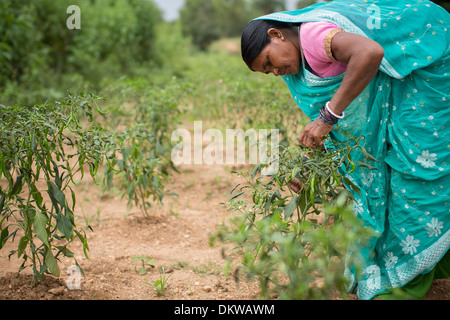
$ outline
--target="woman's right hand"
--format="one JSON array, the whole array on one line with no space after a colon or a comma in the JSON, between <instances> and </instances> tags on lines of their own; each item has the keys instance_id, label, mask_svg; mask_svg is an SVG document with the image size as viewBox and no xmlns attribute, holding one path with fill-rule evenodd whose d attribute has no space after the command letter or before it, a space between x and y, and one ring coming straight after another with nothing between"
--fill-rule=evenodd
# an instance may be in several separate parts
<instances>
[{"instance_id":1,"label":"woman's right hand","mask_svg":"<svg viewBox=\"0 0 450 320\"><path fill-rule=\"evenodd\" d=\"M288 183L289 188L292 190L296 193L297 193L303 190L304 186L303 185L299 179L295 177L294 179L293 179L289 182ZM302 160L304 161L302 162L306 162L309 158L309 156L305 154ZM304 170L305 174L307 172L306 167Z\"/></svg>"},{"instance_id":2,"label":"woman's right hand","mask_svg":"<svg viewBox=\"0 0 450 320\"><path fill-rule=\"evenodd\" d=\"M288 185L290 189L296 193L300 192L303 188L303 186L299 179L297 178L295 178L289 182Z\"/></svg>"}]
</instances>

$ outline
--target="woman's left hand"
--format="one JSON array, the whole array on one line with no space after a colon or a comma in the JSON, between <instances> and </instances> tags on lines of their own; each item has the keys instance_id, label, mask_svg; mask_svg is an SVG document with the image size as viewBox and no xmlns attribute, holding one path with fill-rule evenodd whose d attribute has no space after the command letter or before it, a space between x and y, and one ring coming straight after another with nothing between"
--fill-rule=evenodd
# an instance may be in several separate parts
<instances>
[{"instance_id":1,"label":"woman's left hand","mask_svg":"<svg viewBox=\"0 0 450 320\"><path fill-rule=\"evenodd\" d=\"M327 124L318 118L307 125L302 133L299 138L299 144L307 147L313 149L318 147L324 144L324 137L333 129L333 125Z\"/></svg>"}]
</instances>

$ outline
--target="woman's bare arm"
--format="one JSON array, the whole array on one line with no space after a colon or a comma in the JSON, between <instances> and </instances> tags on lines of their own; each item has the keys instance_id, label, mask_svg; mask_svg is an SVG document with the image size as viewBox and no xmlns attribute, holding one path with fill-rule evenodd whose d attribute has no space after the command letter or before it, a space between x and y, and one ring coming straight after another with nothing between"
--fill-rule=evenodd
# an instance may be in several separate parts
<instances>
[{"instance_id":1,"label":"woman's bare arm","mask_svg":"<svg viewBox=\"0 0 450 320\"><path fill-rule=\"evenodd\" d=\"M342 31L333 36L331 46L333 55L336 60L342 62L347 63L346 71L342 83L330 102L329 107L335 114L340 115L348 106L364 89L370 82L376 74L381 63L384 53L383 48L376 42L370 39L354 34ZM334 127L317 119L307 125L299 138L299 143L307 147L314 148L323 144L323 137L329 133Z\"/></svg>"},{"instance_id":2,"label":"woman's bare arm","mask_svg":"<svg viewBox=\"0 0 450 320\"><path fill-rule=\"evenodd\" d=\"M370 82L376 74L381 63L384 53L383 48L376 42L370 39L355 34L344 32L339 32L333 37L331 45L334 58L338 61L347 63L346 71L341 85L336 93L330 101L330 109L338 115L342 113L348 106L364 89Z\"/></svg>"}]
</instances>

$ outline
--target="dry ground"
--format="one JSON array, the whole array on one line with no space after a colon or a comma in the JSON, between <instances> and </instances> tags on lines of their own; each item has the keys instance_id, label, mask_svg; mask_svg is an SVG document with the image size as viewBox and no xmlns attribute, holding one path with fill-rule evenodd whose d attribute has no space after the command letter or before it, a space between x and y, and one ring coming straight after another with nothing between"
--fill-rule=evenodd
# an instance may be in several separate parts
<instances>
[{"instance_id":1,"label":"dry ground","mask_svg":"<svg viewBox=\"0 0 450 320\"><path fill-rule=\"evenodd\" d=\"M81 244L76 241L71 248L86 275L80 279L80 289L69 290L67 286L71 284L76 285L76 275L70 273L74 262L70 259L61 262L61 278L47 276L43 282L30 287L30 270L25 268L19 279L15 278L21 262L13 256L8 260L9 251L15 249L17 244L8 243L0 252L0 299L25 300L54 300L58 299L73 300L219 300L252 300L258 298L258 285L253 282L235 282L231 276L224 275L223 268L225 263L219 246L210 246L209 241L218 224L222 223L231 214L221 202L227 199L229 191L238 181L236 176L229 172L234 168L224 165L181 165L179 174L175 174L169 186L179 197L166 197L163 206L157 207L150 218L145 218L137 207L128 212L125 199L121 201L119 192L104 193L90 181L83 181L77 188L77 226L85 226L85 217L93 228L93 232L88 230L89 260L84 257ZM436 281L426 299L449 299L450 281ZM159 297L151 283L159 280L159 266L164 266L169 278L163 295ZM140 255L152 257L157 268L147 268L146 274L140 275L136 271L140 264L131 260Z\"/></svg>"}]
</instances>

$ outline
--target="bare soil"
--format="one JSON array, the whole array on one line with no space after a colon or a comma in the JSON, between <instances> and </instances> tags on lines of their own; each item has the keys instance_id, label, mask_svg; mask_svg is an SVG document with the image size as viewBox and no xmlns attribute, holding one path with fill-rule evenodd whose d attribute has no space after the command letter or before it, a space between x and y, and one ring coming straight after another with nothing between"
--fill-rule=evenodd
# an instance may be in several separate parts
<instances>
[{"instance_id":1,"label":"bare soil","mask_svg":"<svg viewBox=\"0 0 450 320\"><path fill-rule=\"evenodd\" d=\"M239 178L229 172L235 168L224 165L181 165L168 186L179 197L168 197L164 199L164 205L156 207L147 219L137 207L127 211L126 199L121 199L118 191L105 193L90 181L82 181L77 188L77 226L84 226L86 218L94 231L87 230L89 248L88 259L84 256L81 244L76 240L71 248L86 276L79 278L72 272L74 264L72 259L63 260L60 265L61 277L46 276L43 282L31 285L31 270L27 267L17 279L17 271L22 261L17 259L15 255L8 259L9 252L17 247L17 243L7 243L0 253L0 299L5 300L216 300L249 300L258 299L259 288L256 282L242 281L236 283L231 275L224 275L225 261L222 256L221 247L209 245L210 236L216 231L216 226L226 220L231 214L221 202L226 201L228 193L237 182ZM426 298L432 300L449 300L450 280L435 281ZM147 267L145 274L141 275L136 270L142 265L131 260L140 255L153 257L156 268ZM158 295L152 284L159 279L161 266L165 267L166 276L170 276L167 282L163 295ZM76 279L80 279L78 288Z\"/></svg>"}]
</instances>

